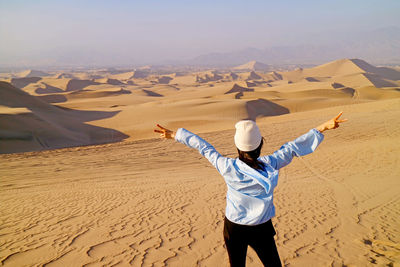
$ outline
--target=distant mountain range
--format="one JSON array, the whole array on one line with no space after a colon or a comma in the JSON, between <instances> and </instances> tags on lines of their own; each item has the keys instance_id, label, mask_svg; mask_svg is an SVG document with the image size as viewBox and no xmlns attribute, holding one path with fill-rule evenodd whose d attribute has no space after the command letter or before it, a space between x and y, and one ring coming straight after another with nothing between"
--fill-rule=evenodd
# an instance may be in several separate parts
<instances>
[{"instance_id":1,"label":"distant mountain range","mask_svg":"<svg viewBox=\"0 0 400 267\"><path fill-rule=\"evenodd\" d=\"M184 63L194 65L225 67L239 65L247 62L256 60L269 64L319 64L340 58L362 58L374 64L400 64L400 28L396 27L389 27L371 31L354 33L336 33L333 38L329 33L312 36L304 36L303 44L297 45L273 46L262 49L256 48L248 48L237 51L222 53L212 53L198 56Z\"/></svg>"}]
</instances>

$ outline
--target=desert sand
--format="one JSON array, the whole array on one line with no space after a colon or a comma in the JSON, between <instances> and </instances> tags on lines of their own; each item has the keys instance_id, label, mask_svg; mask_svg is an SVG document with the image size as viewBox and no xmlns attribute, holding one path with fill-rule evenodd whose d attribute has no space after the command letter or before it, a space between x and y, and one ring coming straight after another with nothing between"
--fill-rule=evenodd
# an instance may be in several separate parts
<instances>
[{"instance_id":1,"label":"desert sand","mask_svg":"<svg viewBox=\"0 0 400 267\"><path fill-rule=\"evenodd\" d=\"M400 72L394 68L376 67L358 59L343 59L312 68L289 71L260 72L252 70L210 70L202 72L153 73L147 68L117 72L102 70L51 73L34 70L6 75L0 85L0 198L0 263L5 266L229 266L222 235L226 185L215 169L197 152L171 140L160 140L152 131L156 122L171 128L185 127L209 141L225 156L237 157L233 141L234 123L238 120L248 118L256 120L266 141L262 154L272 153L284 143L293 139L342 111L349 121L336 130L326 132L324 141L315 153L302 158L297 158L280 172L279 183L275 193L276 217L272 219L277 232L276 241L282 262L287 266L397 266L400 261L400 117ZM255 252L248 249L247 266L261 266Z\"/></svg>"}]
</instances>

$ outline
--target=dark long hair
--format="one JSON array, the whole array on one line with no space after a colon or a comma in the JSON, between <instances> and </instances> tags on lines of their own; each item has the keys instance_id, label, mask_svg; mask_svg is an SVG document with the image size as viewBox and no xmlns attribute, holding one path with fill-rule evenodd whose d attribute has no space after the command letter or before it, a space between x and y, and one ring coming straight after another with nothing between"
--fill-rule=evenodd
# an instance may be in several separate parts
<instances>
[{"instance_id":1,"label":"dark long hair","mask_svg":"<svg viewBox=\"0 0 400 267\"><path fill-rule=\"evenodd\" d=\"M262 138L260 145L254 150L247 152L242 151L238 149L239 159L245 163L249 166L255 169L263 169L264 166L262 162L258 161L258 159L260 155L263 144L263 140Z\"/></svg>"}]
</instances>

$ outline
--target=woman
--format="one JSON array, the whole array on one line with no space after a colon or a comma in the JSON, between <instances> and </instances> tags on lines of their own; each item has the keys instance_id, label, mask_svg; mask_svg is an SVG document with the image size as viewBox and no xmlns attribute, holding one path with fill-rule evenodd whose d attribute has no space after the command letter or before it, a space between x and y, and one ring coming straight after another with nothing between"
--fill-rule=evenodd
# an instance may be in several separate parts
<instances>
[{"instance_id":1,"label":"woman","mask_svg":"<svg viewBox=\"0 0 400 267\"><path fill-rule=\"evenodd\" d=\"M247 248L249 244L256 252L264 266L282 266L274 239L275 231L271 219L275 214L275 208L273 202L273 191L277 184L279 169L289 164L294 156L303 156L313 152L322 141L324 137L321 132L339 127L339 123L347 121L346 119L340 120L341 112L337 116L315 128L291 142L287 143L271 155L260 157L263 140L258 127L254 121L248 120L239 121L235 126L236 130L234 141L238 151L239 157L235 159L221 156L214 147L201 138L183 128L179 128L176 133L157 124L160 129L153 130L159 133L162 138L173 139L199 151L218 171L224 178L227 185L227 200L224 224L224 238L231 266L245 266Z\"/></svg>"}]
</instances>

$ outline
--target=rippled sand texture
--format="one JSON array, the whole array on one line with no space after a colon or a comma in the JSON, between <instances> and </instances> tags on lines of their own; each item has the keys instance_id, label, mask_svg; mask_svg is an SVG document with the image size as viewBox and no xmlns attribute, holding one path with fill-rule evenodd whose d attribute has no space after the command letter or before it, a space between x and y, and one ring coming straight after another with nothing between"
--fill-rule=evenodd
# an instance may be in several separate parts
<instances>
[{"instance_id":1,"label":"rippled sand texture","mask_svg":"<svg viewBox=\"0 0 400 267\"><path fill-rule=\"evenodd\" d=\"M222 234L226 187L222 178L197 152L177 143L153 139L140 141L7 155L0 155L0 261L3 266L128 266L228 266L228 258L223 243ZM336 130L327 132L324 141L314 154L298 159L282 170L275 196L277 215L273 220L277 231L276 240L283 264L289 266L397 266L400 260L400 163L400 100L385 100L376 102L295 113L257 120L267 143L262 153L270 153L283 144L333 116L342 108L349 122ZM232 130L200 134L226 156L236 157ZM260 261L250 248L247 260L248 266L260 266Z\"/></svg>"}]
</instances>

